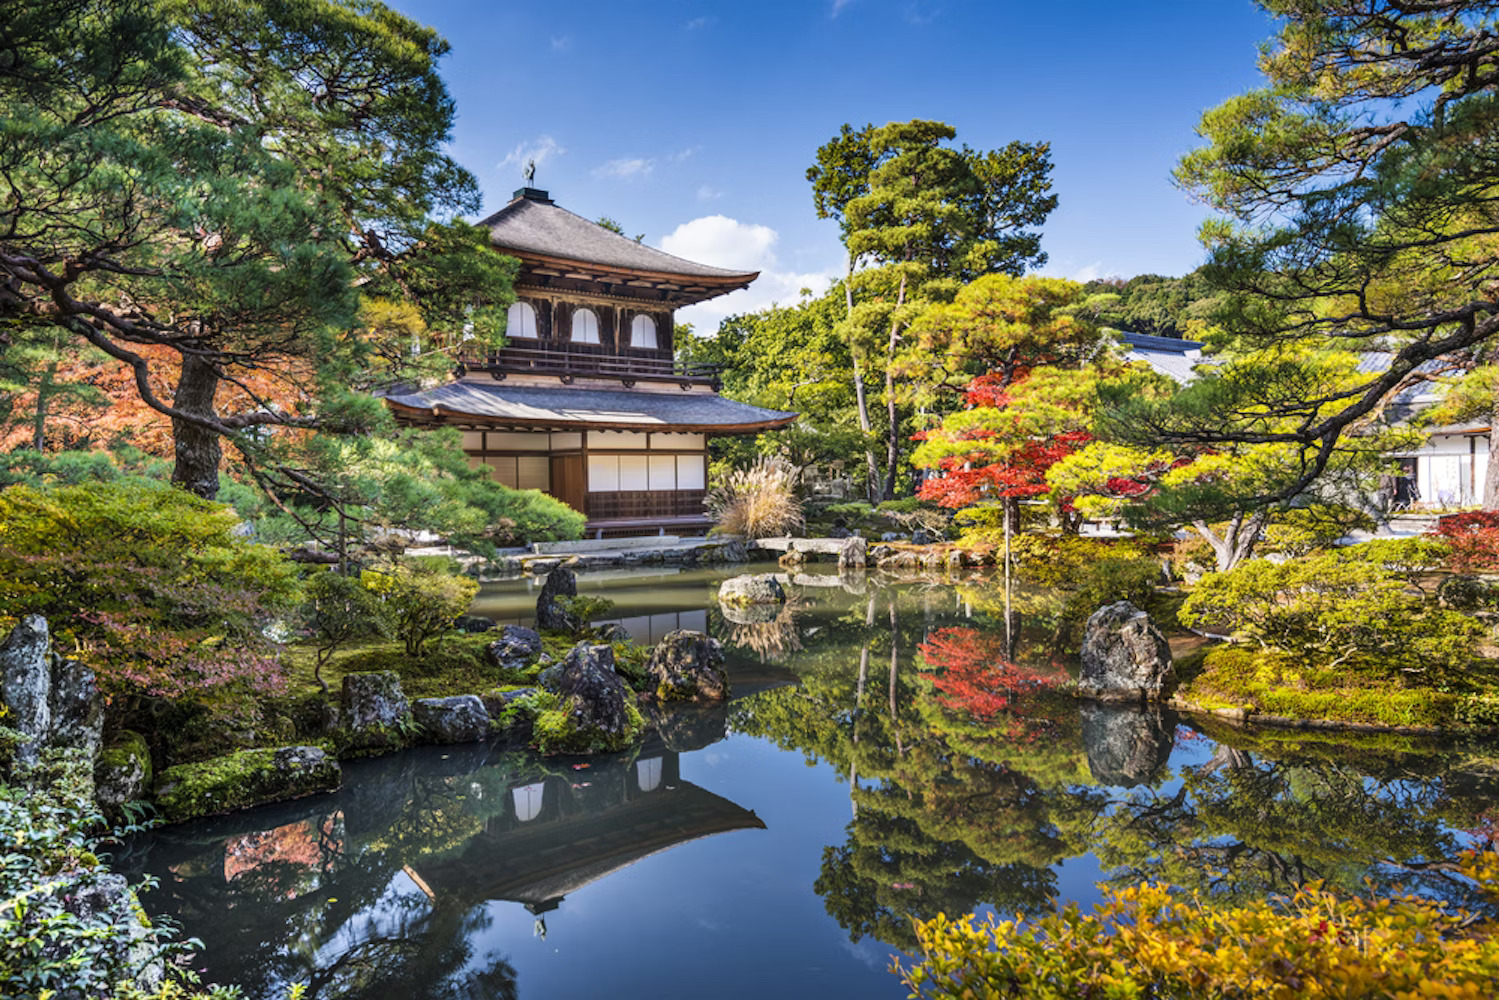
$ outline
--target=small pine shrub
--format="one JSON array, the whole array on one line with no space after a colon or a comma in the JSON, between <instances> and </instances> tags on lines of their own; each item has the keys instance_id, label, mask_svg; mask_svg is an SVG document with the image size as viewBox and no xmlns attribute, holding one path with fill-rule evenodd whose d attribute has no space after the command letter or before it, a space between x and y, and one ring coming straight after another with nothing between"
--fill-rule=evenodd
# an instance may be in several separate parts
<instances>
[{"instance_id":1,"label":"small pine shrub","mask_svg":"<svg viewBox=\"0 0 1499 1000\"><path fill-rule=\"evenodd\" d=\"M709 492L706 506L717 521L717 531L754 538L785 535L803 526L805 522L801 501L795 492L800 473L786 461L776 458L762 458L749 468L731 472L725 480Z\"/></svg>"}]
</instances>

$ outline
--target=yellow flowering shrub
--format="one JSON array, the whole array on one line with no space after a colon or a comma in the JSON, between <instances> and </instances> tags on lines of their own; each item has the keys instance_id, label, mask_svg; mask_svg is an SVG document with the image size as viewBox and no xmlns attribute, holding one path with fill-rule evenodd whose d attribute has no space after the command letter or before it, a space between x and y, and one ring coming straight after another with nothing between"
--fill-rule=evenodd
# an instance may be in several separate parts
<instances>
[{"instance_id":1,"label":"yellow flowering shrub","mask_svg":"<svg viewBox=\"0 0 1499 1000\"><path fill-rule=\"evenodd\" d=\"M1492 926L1474 915L1422 897L1346 898L1311 884L1290 897L1223 909L1154 884L1113 891L1087 916L1075 906L1031 922L937 918L916 923L923 960L907 968L897 962L894 968L916 997L932 1000L996 1000L1000 998L1263 998L1279 1000L1298 998L1419 1000L1423 998L1487 998L1499 994L1499 940L1491 936ZM1499 855L1486 851L1467 854L1459 867L1492 897L1499 888Z\"/></svg>"}]
</instances>

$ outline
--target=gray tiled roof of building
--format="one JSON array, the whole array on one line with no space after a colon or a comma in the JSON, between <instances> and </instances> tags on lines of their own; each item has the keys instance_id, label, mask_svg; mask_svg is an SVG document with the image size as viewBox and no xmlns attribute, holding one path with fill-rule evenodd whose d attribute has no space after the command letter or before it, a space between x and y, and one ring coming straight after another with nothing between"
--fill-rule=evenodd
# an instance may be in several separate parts
<instances>
[{"instance_id":1,"label":"gray tiled roof of building","mask_svg":"<svg viewBox=\"0 0 1499 1000\"><path fill-rule=\"evenodd\" d=\"M703 278L752 280L759 272L744 272L696 263L634 241L545 200L529 197L517 197L504 207L478 224L490 229L493 243L499 250L509 249L611 267Z\"/></svg>"},{"instance_id":2,"label":"gray tiled roof of building","mask_svg":"<svg viewBox=\"0 0 1499 1000\"><path fill-rule=\"evenodd\" d=\"M780 426L796 418L796 412L770 410L704 393L664 392L573 387L539 387L494 385L459 381L416 393L387 396L388 401L398 407L472 416L482 422L532 426L660 429L687 428L701 430Z\"/></svg>"},{"instance_id":3,"label":"gray tiled roof of building","mask_svg":"<svg viewBox=\"0 0 1499 1000\"><path fill-rule=\"evenodd\" d=\"M1195 378L1194 367L1204 362L1201 352L1202 342L1125 332L1118 332L1119 341L1126 347L1125 358L1129 361L1143 361L1156 370L1179 383L1185 384Z\"/></svg>"}]
</instances>

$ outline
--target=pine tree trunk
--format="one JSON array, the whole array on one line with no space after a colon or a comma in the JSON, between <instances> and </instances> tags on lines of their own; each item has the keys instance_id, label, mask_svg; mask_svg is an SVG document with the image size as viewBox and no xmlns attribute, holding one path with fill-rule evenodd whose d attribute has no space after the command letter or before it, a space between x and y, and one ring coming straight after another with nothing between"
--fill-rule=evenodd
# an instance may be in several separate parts
<instances>
[{"instance_id":1,"label":"pine tree trunk","mask_svg":"<svg viewBox=\"0 0 1499 1000\"><path fill-rule=\"evenodd\" d=\"M863 380L863 368L851 338L849 346L852 363L853 386L856 400L857 417L860 429L867 441L871 426L866 391ZM866 463L865 497L872 504L877 501L878 466L874 452L866 447L865 451ZM855 260L851 255L848 260L848 270L845 282L846 317L851 319L854 309L852 286Z\"/></svg>"},{"instance_id":2,"label":"pine tree trunk","mask_svg":"<svg viewBox=\"0 0 1499 1000\"><path fill-rule=\"evenodd\" d=\"M39 453L44 452L46 447L45 427L56 371L58 366L56 362L50 362L44 369L38 386L36 407L33 425L33 439L34 449Z\"/></svg>"},{"instance_id":3,"label":"pine tree trunk","mask_svg":"<svg viewBox=\"0 0 1499 1000\"><path fill-rule=\"evenodd\" d=\"M1482 495L1482 509L1486 511L1499 510L1499 395L1496 396L1491 414L1491 428L1488 441L1488 457Z\"/></svg>"},{"instance_id":4,"label":"pine tree trunk","mask_svg":"<svg viewBox=\"0 0 1499 1000\"><path fill-rule=\"evenodd\" d=\"M887 469L881 499L892 501L895 497L895 487L900 450L900 437L899 416L894 386L893 362L899 340L900 320L893 320L891 325L885 362L885 388L888 424L887 439ZM907 290L907 277L902 274L896 305L897 310L903 306Z\"/></svg>"},{"instance_id":5,"label":"pine tree trunk","mask_svg":"<svg viewBox=\"0 0 1499 1000\"><path fill-rule=\"evenodd\" d=\"M195 423L173 417L173 430L175 461L172 482L205 499L214 500L219 488L219 468L222 452L218 433ZM214 366L195 354L184 354L180 378L173 401L174 407L185 412L211 418L215 415L214 405L219 376Z\"/></svg>"}]
</instances>

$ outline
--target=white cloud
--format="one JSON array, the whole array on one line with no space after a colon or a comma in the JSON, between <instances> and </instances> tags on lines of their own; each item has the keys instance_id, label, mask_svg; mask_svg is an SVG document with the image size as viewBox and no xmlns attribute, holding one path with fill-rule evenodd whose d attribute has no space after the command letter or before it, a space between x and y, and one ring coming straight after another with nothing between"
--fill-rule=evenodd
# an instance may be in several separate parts
<instances>
[{"instance_id":1,"label":"white cloud","mask_svg":"<svg viewBox=\"0 0 1499 1000\"><path fill-rule=\"evenodd\" d=\"M1104 276L1104 266L1102 261L1095 261L1073 271L1066 276L1072 280L1080 283L1084 283L1098 279Z\"/></svg>"},{"instance_id":2,"label":"white cloud","mask_svg":"<svg viewBox=\"0 0 1499 1000\"><path fill-rule=\"evenodd\" d=\"M565 35L552 37L550 41L552 50L558 52L565 52L570 50L573 45L573 40L571 36Z\"/></svg>"},{"instance_id":3,"label":"white cloud","mask_svg":"<svg viewBox=\"0 0 1499 1000\"><path fill-rule=\"evenodd\" d=\"M800 272L782 267L773 250L779 235L769 226L741 222L719 214L699 218L679 226L662 240L661 249L694 262L743 271L760 271L760 276L747 288L680 310L677 314L678 321L692 324L701 334L711 334L725 316L761 310L774 304L791 305L800 299L803 288L820 295L834 279L834 272Z\"/></svg>"},{"instance_id":4,"label":"white cloud","mask_svg":"<svg viewBox=\"0 0 1499 1000\"><path fill-rule=\"evenodd\" d=\"M670 154L667 158L669 162L676 163L686 161L701 151L702 147L699 145L685 148L675 153Z\"/></svg>"},{"instance_id":5,"label":"white cloud","mask_svg":"<svg viewBox=\"0 0 1499 1000\"><path fill-rule=\"evenodd\" d=\"M695 31L715 23L716 18L709 16L700 16L691 19L685 23L685 28L689 31Z\"/></svg>"},{"instance_id":6,"label":"white cloud","mask_svg":"<svg viewBox=\"0 0 1499 1000\"><path fill-rule=\"evenodd\" d=\"M627 180L639 179L652 174L656 161L652 158L620 158L612 160L593 169L592 173L595 178L613 178Z\"/></svg>"},{"instance_id":7,"label":"white cloud","mask_svg":"<svg viewBox=\"0 0 1499 1000\"><path fill-rule=\"evenodd\" d=\"M680 225L662 240L662 249L669 253L701 263L719 267L749 269L761 268L774 261L772 247L778 237L776 231L767 226L743 223L719 214L699 218Z\"/></svg>"},{"instance_id":8,"label":"white cloud","mask_svg":"<svg viewBox=\"0 0 1499 1000\"><path fill-rule=\"evenodd\" d=\"M534 139L525 141L519 144L496 165L502 171L512 167L524 168L528 162L534 162L538 169L551 159L564 155L566 151L551 135L543 135Z\"/></svg>"},{"instance_id":9,"label":"white cloud","mask_svg":"<svg viewBox=\"0 0 1499 1000\"><path fill-rule=\"evenodd\" d=\"M844 9L852 4L855 0L832 0L831 17L836 18Z\"/></svg>"},{"instance_id":10,"label":"white cloud","mask_svg":"<svg viewBox=\"0 0 1499 1000\"><path fill-rule=\"evenodd\" d=\"M703 184L698 187L696 191L696 197L700 200L704 201L715 200L723 196L723 192L707 184Z\"/></svg>"},{"instance_id":11,"label":"white cloud","mask_svg":"<svg viewBox=\"0 0 1499 1000\"><path fill-rule=\"evenodd\" d=\"M1094 261L1080 266L1071 261L1061 263L1051 259L1038 273L1046 277L1063 278L1081 283L1085 283L1109 276L1114 272L1107 270L1103 261Z\"/></svg>"}]
</instances>

